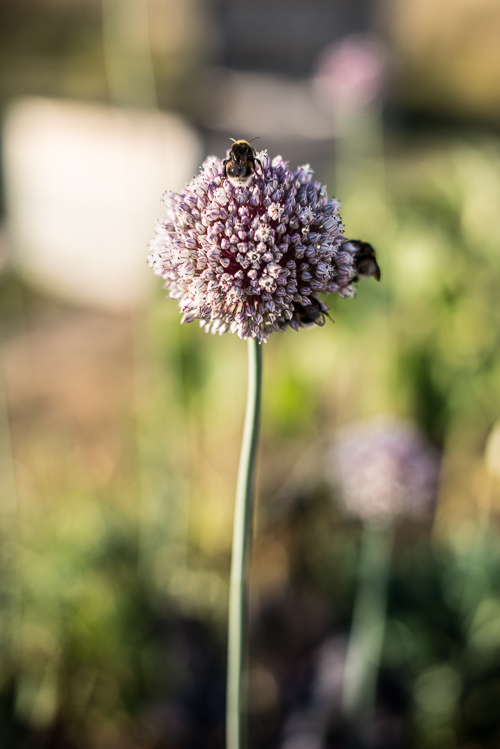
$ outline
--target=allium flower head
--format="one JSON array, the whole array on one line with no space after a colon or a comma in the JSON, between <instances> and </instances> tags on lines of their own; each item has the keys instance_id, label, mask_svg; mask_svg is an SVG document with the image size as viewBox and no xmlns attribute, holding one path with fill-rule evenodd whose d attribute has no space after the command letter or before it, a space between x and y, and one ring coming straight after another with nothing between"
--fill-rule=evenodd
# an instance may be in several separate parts
<instances>
[{"instance_id":1,"label":"allium flower head","mask_svg":"<svg viewBox=\"0 0 500 749\"><path fill-rule=\"evenodd\" d=\"M280 156L271 160L264 150L256 155L256 165L249 184L244 186L233 185L224 175L223 161L211 156L202 165L199 172L181 193L165 193L166 218L158 222L150 247L149 262L155 273L163 278L170 297L179 301L183 322L199 321L201 326L213 333L233 332L244 338L252 337L265 342L272 332L291 327L298 330L302 323L299 312L306 308L327 311L327 307L315 296L319 293L337 293L344 297L353 296L354 258L353 250L342 248L343 230L337 200L328 198L325 187L315 180L308 164L292 172Z\"/></svg>"},{"instance_id":2,"label":"allium flower head","mask_svg":"<svg viewBox=\"0 0 500 749\"><path fill-rule=\"evenodd\" d=\"M439 470L439 455L412 424L394 419L380 417L367 422L360 422L347 426L340 430L328 457L327 477L340 492L348 512L364 520L372 518L387 519L401 515L421 519L432 513L436 499Z\"/></svg>"}]
</instances>

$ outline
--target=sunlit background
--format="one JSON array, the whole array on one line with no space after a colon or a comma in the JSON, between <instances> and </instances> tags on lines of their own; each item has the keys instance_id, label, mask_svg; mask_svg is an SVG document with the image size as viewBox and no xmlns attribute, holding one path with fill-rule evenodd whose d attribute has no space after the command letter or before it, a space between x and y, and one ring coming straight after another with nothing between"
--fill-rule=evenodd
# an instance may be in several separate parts
<instances>
[{"instance_id":1,"label":"sunlit background","mask_svg":"<svg viewBox=\"0 0 500 749\"><path fill-rule=\"evenodd\" d=\"M498 527L500 496L500 7L495 0L106 0L11 0L0 5L1 206L0 263L0 744L3 749L215 749L224 747L226 614L233 503L246 385L246 345L233 336L209 337L194 324L181 326L176 302L169 300L144 261L164 190L181 190L208 153L224 156L232 138L257 138L256 147L284 157L293 168L306 162L341 202L347 237L368 239L377 250L383 280L361 282L356 299L329 299L333 321L321 328L276 334L265 346L263 407L247 682L249 749L495 749L500 747L500 561Z\"/></svg>"}]
</instances>

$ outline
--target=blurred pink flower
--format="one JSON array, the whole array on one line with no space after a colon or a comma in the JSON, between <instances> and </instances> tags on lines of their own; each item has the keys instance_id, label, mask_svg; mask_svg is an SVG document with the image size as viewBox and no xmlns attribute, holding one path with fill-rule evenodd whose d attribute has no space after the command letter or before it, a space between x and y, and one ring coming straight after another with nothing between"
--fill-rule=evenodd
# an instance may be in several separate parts
<instances>
[{"instance_id":1,"label":"blurred pink flower","mask_svg":"<svg viewBox=\"0 0 500 749\"><path fill-rule=\"evenodd\" d=\"M358 34L346 37L342 40L331 45L324 50L318 60L314 77L314 89L320 101L332 108L342 105L358 108L368 105L382 96L386 86L388 70L388 53L382 41L371 35Z\"/></svg>"},{"instance_id":2,"label":"blurred pink flower","mask_svg":"<svg viewBox=\"0 0 500 749\"><path fill-rule=\"evenodd\" d=\"M387 417L378 417L370 421L363 421L348 425L340 429L328 456L327 479L339 491L347 512L364 520L374 518L387 519L401 515L414 518L424 518L432 514L436 500L440 462L438 452L412 424Z\"/></svg>"}]
</instances>

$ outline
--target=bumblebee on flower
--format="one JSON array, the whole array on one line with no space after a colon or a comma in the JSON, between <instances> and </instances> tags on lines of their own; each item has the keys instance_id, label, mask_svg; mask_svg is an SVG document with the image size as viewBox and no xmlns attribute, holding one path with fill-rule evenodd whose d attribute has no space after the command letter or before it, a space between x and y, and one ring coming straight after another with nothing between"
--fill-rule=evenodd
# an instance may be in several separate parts
<instances>
[{"instance_id":1,"label":"bumblebee on flower","mask_svg":"<svg viewBox=\"0 0 500 749\"><path fill-rule=\"evenodd\" d=\"M235 141L225 161L210 156L202 165L199 172L181 193L167 193L164 197L166 217L158 222L150 247L149 262L155 273L163 278L170 297L179 301L183 322L200 321L200 325L212 333L235 332L241 337L266 341L271 333L291 327L297 330L308 322L296 311L313 309L323 314L328 307L316 297L318 293L337 293L343 297L353 296L356 276L356 242L346 243L337 200L328 198L325 187L315 180L308 164L292 172L280 156L270 159L266 151L257 152L245 141ZM236 145L240 149L237 155L241 163L234 165ZM320 325L320 316L316 314L312 322ZM241 176L239 181L233 178L237 171Z\"/></svg>"}]
</instances>

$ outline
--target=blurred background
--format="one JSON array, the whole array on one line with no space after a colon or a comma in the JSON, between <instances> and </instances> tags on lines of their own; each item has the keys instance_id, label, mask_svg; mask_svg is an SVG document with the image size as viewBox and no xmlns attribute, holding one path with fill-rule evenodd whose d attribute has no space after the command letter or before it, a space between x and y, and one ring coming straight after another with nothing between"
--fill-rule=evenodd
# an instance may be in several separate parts
<instances>
[{"instance_id":1,"label":"blurred background","mask_svg":"<svg viewBox=\"0 0 500 749\"><path fill-rule=\"evenodd\" d=\"M328 299L333 319L324 328L276 335L266 344L248 670L249 748L497 749L500 745L500 564L498 514L500 507L500 249L500 8L495 0L77 0L8 0L0 5L1 220L0 245L0 745L4 749L217 749L224 746L226 612L234 492L246 387L246 347L238 338L208 336L193 324L181 326L176 302L169 301L144 261L164 190L181 190L207 154L224 155L232 138L260 137L256 145L297 165L308 162L341 203L346 236L370 240L377 250L383 282L363 281L355 300Z\"/></svg>"}]
</instances>

